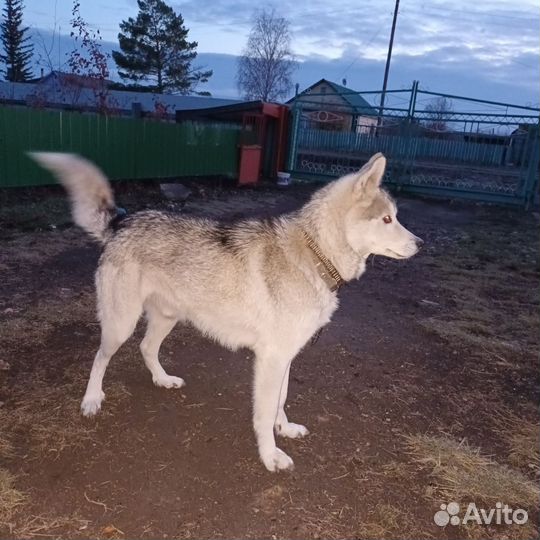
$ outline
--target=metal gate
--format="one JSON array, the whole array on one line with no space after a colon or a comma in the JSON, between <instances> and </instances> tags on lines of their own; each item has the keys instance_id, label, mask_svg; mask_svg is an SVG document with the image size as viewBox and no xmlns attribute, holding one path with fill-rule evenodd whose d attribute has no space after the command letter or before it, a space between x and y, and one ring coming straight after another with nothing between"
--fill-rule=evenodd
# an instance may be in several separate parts
<instances>
[{"instance_id":1,"label":"metal gate","mask_svg":"<svg viewBox=\"0 0 540 540\"><path fill-rule=\"evenodd\" d=\"M359 169L375 152L383 152L388 159L386 182L398 190L435 196L461 197L528 207L537 196L539 171L539 129L540 109L420 90L416 80L411 89L387 91L387 106L381 110L366 103L350 108L334 96L330 100L328 94L300 94L293 104L288 168L295 176L307 178L332 178ZM349 103L361 101L349 99L353 95L379 102L380 92L352 92L347 90L338 95Z\"/></svg>"}]
</instances>

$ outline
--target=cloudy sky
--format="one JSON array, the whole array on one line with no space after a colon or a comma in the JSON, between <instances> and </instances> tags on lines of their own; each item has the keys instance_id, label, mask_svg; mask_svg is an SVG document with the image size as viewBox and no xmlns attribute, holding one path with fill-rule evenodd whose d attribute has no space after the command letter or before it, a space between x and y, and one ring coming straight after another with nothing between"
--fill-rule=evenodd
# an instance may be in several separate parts
<instances>
[{"instance_id":1,"label":"cloudy sky","mask_svg":"<svg viewBox=\"0 0 540 540\"><path fill-rule=\"evenodd\" d=\"M408 87L417 78L423 88L435 91L527 105L538 106L540 77L539 46L540 10L538 0L484 0L477 2L466 0L401 0L388 87L396 89ZM357 91L381 89L394 4L394 0L325 0L295 1L277 0L269 4L290 21L293 34L293 49L301 64L294 79L303 88L324 77L339 83L346 77L348 87ZM214 76L206 88L218 97L237 97L234 81L236 55L240 54L249 34L254 3L250 0L174 1L168 3L184 17L191 39L198 41L199 63L214 70ZM69 35L71 0L26 0L25 23L33 29L37 53L43 55L46 47L55 64L62 63L69 44L67 37L53 42L50 35L54 27L65 36ZM92 27L100 29L107 49L115 48L119 21L137 13L136 0L81 0L81 13Z\"/></svg>"}]
</instances>

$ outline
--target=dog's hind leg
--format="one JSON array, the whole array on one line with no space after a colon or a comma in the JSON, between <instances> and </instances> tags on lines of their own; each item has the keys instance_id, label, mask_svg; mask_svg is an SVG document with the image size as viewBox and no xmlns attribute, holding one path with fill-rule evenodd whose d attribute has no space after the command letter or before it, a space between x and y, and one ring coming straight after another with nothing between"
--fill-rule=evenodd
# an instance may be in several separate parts
<instances>
[{"instance_id":1,"label":"dog's hind leg","mask_svg":"<svg viewBox=\"0 0 540 540\"><path fill-rule=\"evenodd\" d=\"M274 427L276 434L290 438L300 438L306 436L309 432L305 426L289 422L286 414L284 410L285 403L287 398L290 367L290 363L285 375L280 395L278 413Z\"/></svg>"},{"instance_id":2,"label":"dog's hind leg","mask_svg":"<svg viewBox=\"0 0 540 540\"><path fill-rule=\"evenodd\" d=\"M100 347L95 357L85 394L81 406L82 415L91 416L95 414L100 410L102 401L105 397L102 387L103 378L109 362L111 358L119 348L132 334L142 309L124 309L122 313L117 310L111 310L111 313L101 313L101 324L102 330Z\"/></svg>"},{"instance_id":3,"label":"dog's hind leg","mask_svg":"<svg viewBox=\"0 0 540 540\"><path fill-rule=\"evenodd\" d=\"M101 407L101 403L105 398L102 388L103 384L103 377L112 356L131 335L142 312L142 302L137 298L129 294L132 291L118 287L118 283L113 277L109 280L102 279L98 270L97 283L99 314L101 325L101 343L93 363L85 393L81 405L81 410L84 416L91 416L97 413Z\"/></svg>"},{"instance_id":4,"label":"dog's hind leg","mask_svg":"<svg viewBox=\"0 0 540 540\"><path fill-rule=\"evenodd\" d=\"M258 445L259 455L265 466L270 471L292 468L294 463L291 458L275 445L274 426L277 420L280 396L292 357L281 358L274 354L265 354L257 353L255 363L253 423Z\"/></svg>"},{"instance_id":5,"label":"dog's hind leg","mask_svg":"<svg viewBox=\"0 0 540 540\"><path fill-rule=\"evenodd\" d=\"M147 311L148 324L145 336L140 346L141 351L146 365L152 374L152 378L155 385L167 388L181 388L184 384L184 380L179 377L168 375L160 363L158 357L160 347L163 341L173 328L177 322L177 318L168 317L161 313L156 308L149 308Z\"/></svg>"}]
</instances>

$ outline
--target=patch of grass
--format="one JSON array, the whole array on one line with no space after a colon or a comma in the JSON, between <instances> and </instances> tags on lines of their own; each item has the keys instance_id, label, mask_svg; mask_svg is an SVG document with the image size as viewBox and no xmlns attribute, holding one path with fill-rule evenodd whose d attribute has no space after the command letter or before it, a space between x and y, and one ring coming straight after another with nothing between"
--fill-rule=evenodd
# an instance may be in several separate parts
<instances>
[{"instance_id":1,"label":"patch of grass","mask_svg":"<svg viewBox=\"0 0 540 540\"><path fill-rule=\"evenodd\" d=\"M538 421L538 414L535 410L536 422L526 419L522 415L518 416L507 408L499 408L493 412L493 419L508 448L508 460L511 465L518 468L527 474L536 478L540 478L540 424Z\"/></svg>"},{"instance_id":2,"label":"patch of grass","mask_svg":"<svg viewBox=\"0 0 540 540\"><path fill-rule=\"evenodd\" d=\"M450 320L433 317L422 320L420 323L424 328L435 333L446 340L454 343L458 343L470 346L476 348L480 354L489 354L490 352L511 353L520 352L521 348L521 343L514 341L508 341L495 336L491 332L490 325L482 324L470 317L466 318ZM466 317L466 313L462 312L462 316Z\"/></svg>"},{"instance_id":3,"label":"patch of grass","mask_svg":"<svg viewBox=\"0 0 540 540\"><path fill-rule=\"evenodd\" d=\"M538 292L538 283L540 279L540 256L537 239L537 226L527 222L530 217L501 219L497 224L479 219L451 241L442 242L438 249L424 255L424 264L429 268L437 287L436 291L437 299L442 301L445 309L419 322L423 327L448 341L465 345L475 349L479 357L490 359L494 353L517 353L535 356L540 344L537 330L540 325L540 304Z\"/></svg>"},{"instance_id":4,"label":"patch of grass","mask_svg":"<svg viewBox=\"0 0 540 540\"><path fill-rule=\"evenodd\" d=\"M390 504L381 504L376 506L373 514L360 524L355 534L355 538L363 538L377 540L384 540L392 538L405 537L414 538L433 538L433 536L426 531L419 530L414 518L407 509L402 509Z\"/></svg>"},{"instance_id":5,"label":"patch of grass","mask_svg":"<svg viewBox=\"0 0 540 540\"><path fill-rule=\"evenodd\" d=\"M6 469L0 469L0 525L11 530L13 526L12 520L18 507L24 503L25 497L22 493L14 488L14 477Z\"/></svg>"},{"instance_id":6,"label":"patch of grass","mask_svg":"<svg viewBox=\"0 0 540 540\"><path fill-rule=\"evenodd\" d=\"M8 434L12 440L24 440L28 446L24 448L17 448L5 438L0 440L0 451L4 457L13 457L16 452L26 453L31 457L42 458L49 457L58 458L65 449L72 448L82 448L90 442L99 426L99 421L84 419L80 413L79 408L87 373L81 374L79 367L75 367L66 371L67 382L48 385L38 373L34 374L33 380L28 382L24 392L12 397L9 403L0 409L0 432ZM4 469L0 469L0 529L6 528L11 536L18 538L28 538L48 536L61 538L63 530L69 530L72 537L74 531L81 531L80 535L85 536L83 532L89 522L75 517L41 516L29 516L24 513L26 496L14 488L14 477ZM107 387L107 409L99 414L109 416L120 405L124 405L130 394L121 383L113 383Z\"/></svg>"},{"instance_id":7,"label":"patch of grass","mask_svg":"<svg viewBox=\"0 0 540 540\"><path fill-rule=\"evenodd\" d=\"M46 301L40 300L32 306L16 308L21 311L1 317L2 323L0 327L0 344L3 348L10 347L19 348L22 340L26 343L43 344L51 331L61 326L83 320L87 323L92 323L96 320L95 309L95 296L93 291L87 288L74 297L66 301L58 297L54 297Z\"/></svg>"},{"instance_id":8,"label":"patch of grass","mask_svg":"<svg viewBox=\"0 0 540 540\"><path fill-rule=\"evenodd\" d=\"M1 437L0 435L0 459L4 460L5 459L12 457L14 455L14 451L13 446L11 442L6 436L2 435Z\"/></svg>"},{"instance_id":9,"label":"patch of grass","mask_svg":"<svg viewBox=\"0 0 540 540\"><path fill-rule=\"evenodd\" d=\"M21 522L12 527L10 532L14 538L26 539L29 538L41 538L45 537L54 538L58 538L67 537L61 533L69 530L69 537L88 537L88 530L89 520L81 519L76 515L72 516L54 517L41 515L37 516L30 515L23 518Z\"/></svg>"},{"instance_id":10,"label":"patch of grass","mask_svg":"<svg viewBox=\"0 0 540 540\"><path fill-rule=\"evenodd\" d=\"M464 526L459 530L464 530L467 539L472 540L532 540L538 538L538 531L534 524L529 520L526 524L515 526L517 525L505 527L503 534L500 526L487 526L483 524L481 525L475 523Z\"/></svg>"},{"instance_id":11,"label":"patch of grass","mask_svg":"<svg viewBox=\"0 0 540 540\"><path fill-rule=\"evenodd\" d=\"M509 459L512 464L520 468L529 467L538 476L540 469L540 454L539 450L540 430L540 426L532 424L521 425L511 437L510 444L510 450Z\"/></svg>"},{"instance_id":12,"label":"patch of grass","mask_svg":"<svg viewBox=\"0 0 540 540\"><path fill-rule=\"evenodd\" d=\"M538 486L519 471L498 463L483 455L479 448L472 447L464 440L459 442L447 436L414 435L406 437L406 445L414 460L431 469L431 473L435 481L436 491L438 500L471 501L493 505L502 501L506 504L528 509L538 508L540 493Z\"/></svg>"},{"instance_id":13,"label":"patch of grass","mask_svg":"<svg viewBox=\"0 0 540 540\"><path fill-rule=\"evenodd\" d=\"M62 384L57 382L52 386L39 382L30 383L24 393L18 397L14 397L11 406L2 408L0 414L0 431L10 434L14 440L20 434L28 443L28 451L32 454L41 456L48 455L58 456L67 448L84 447L97 428L97 423L82 417L79 408L84 389L84 382L81 374L78 381L72 374L70 379ZM115 382L107 386L107 408L100 415L111 415L116 408L127 400L130 394L122 383Z\"/></svg>"},{"instance_id":14,"label":"patch of grass","mask_svg":"<svg viewBox=\"0 0 540 540\"><path fill-rule=\"evenodd\" d=\"M321 538L335 540L345 538L352 538L376 540L386 540L394 538L417 538L428 539L433 537L430 531L431 522L427 525L418 520L409 508L381 502L374 505L372 510L368 510L366 515L360 516L356 508L346 505L332 509L332 503L328 506L320 505L318 513L302 507L292 508L303 517L297 531L301 538Z\"/></svg>"}]
</instances>

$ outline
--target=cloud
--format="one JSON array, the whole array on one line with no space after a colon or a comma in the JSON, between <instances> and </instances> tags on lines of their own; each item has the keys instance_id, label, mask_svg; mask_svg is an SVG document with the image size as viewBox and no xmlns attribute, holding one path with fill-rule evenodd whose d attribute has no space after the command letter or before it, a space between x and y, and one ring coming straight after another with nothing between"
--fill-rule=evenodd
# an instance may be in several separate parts
<instances>
[{"instance_id":1,"label":"cloud","mask_svg":"<svg viewBox=\"0 0 540 540\"><path fill-rule=\"evenodd\" d=\"M401 3L394 46L389 84L394 87L408 86L414 78L434 90L523 103L537 103L540 72L538 37L539 12L536 0L485 0L473 3L468 0L409 0ZM357 90L381 88L394 4L394 0L312 0L308 2L290 2L283 0L274 0L269 4L290 21L293 34L293 48L301 63L294 80L303 88L324 77L340 82L342 78L347 78L350 86ZM236 68L235 54L240 54L251 28L254 5L250 0L214 0L201 8L201 0L173 0L168 2L182 15L193 39L199 42L199 63L214 69L215 73L208 86L215 95L236 96L234 80ZM105 29L104 35L111 41L115 39L120 20L137 14L136 0L125 0L112 6L103 0L83 5L93 26ZM42 12L51 0L26 0L27 7Z\"/></svg>"},{"instance_id":2,"label":"cloud","mask_svg":"<svg viewBox=\"0 0 540 540\"><path fill-rule=\"evenodd\" d=\"M504 0L486 0L472 4L469 0L456 0L450 4L445 0L411 1L400 6L389 83L399 87L417 79L438 90L524 103L539 102L537 87L540 77L540 65L538 56L538 30L539 14L536 0L522 0L510 3ZM357 88L380 88L386 57L394 0L341 0L338 4L327 0L315 0L307 3L278 1L272 2L276 10L290 21L294 37L294 50L302 63L296 78L304 87L329 72L335 81L347 76ZM221 32L226 28L235 30L235 49L227 52L239 53L250 29L253 4L246 0L214 0L208 10L201 10L198 0L189 0L176 4L194 31L199 24L211 24Z\"/></svg>"}]
</instances>

